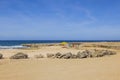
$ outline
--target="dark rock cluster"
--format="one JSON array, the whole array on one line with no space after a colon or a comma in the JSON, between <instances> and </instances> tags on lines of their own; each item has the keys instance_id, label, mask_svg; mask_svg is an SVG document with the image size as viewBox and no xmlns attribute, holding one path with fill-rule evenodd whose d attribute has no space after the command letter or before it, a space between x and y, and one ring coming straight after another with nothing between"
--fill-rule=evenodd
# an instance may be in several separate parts
<instances>
[{"instance_id":1,"label":"dark rock cluster","mask_svg":"<svg viewBox=\"0 0 120 80\"><path fill-rule=\"evenodd\" d=\"M1 55L0 53L0 59L4 58L3 57L2 53Z\"/></svg>"},{"instance_id":2,"label":"dark rock cluster","mask_svg":"<svg viewBox=\"0 0 120 80\"><path fill-rule=\"evenodd\" d=\"M100 50L95 49L91 50L84 50L80 51L75 54L71 53L72 52L65 53L63 54L59 52L55 54L52 54L50 53L46 55L48 57L46 58L51 58L56 59L54 58L61 59L79 59L88 58L101 57L109 55L115 55L116 53L116 52L108 50ZM10 59L28 59L28 55L21 52L18 53L10 57ZM36 58L43 58L45 57L41 54L33 56ZM4 58L3 57L2 53L1 55L0 53L0 59Z\"/></svg>"},{"instance_id":3,"label":"dark rock cluster","mask_svg":"<svg viewBox=\"0 0 120 80\"><path fill-rule=\"evenodd\" d=\"M76 54L72 54L71 52L63 54L59 53L59 52L55 54L47 54L47 58L52 58L65 59L76 59L89 58L98 57L102 57L108 55L112 55L116 54L116 52L107 50L85 50L81 52L79 52Z\"/></svg>"},{"instance_id":4,"label":"dark rock cluster","mask_svg":"<svg viewBox=\"0 0 120 80\"><path fill-rule=\"evenodd\" d=\"M10 57L10 59L27 59L28 57L28 55L21 52L18 53Z\"/></svg>"}]
</instances>

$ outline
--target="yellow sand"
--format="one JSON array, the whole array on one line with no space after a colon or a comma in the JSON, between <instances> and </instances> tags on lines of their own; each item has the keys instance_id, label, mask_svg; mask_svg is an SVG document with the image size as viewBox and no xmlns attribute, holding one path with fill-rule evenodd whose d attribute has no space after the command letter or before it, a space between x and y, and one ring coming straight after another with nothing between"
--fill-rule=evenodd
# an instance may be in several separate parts
<instances>
[{"instance_id":1,"label":"yellow sand","mask_svg":"<svg viewBox=\"0 0 120 80\"><path fill-rule=\"evenodd\" d=\"M117 51L117 55L101 57L102 58L95 58L77 59L70 59L66 60L62 59L49 59L45 58L41 59L35 59L33 58L25 60L16 60L4 59L0 60L0 80L120 80L120 52L118 49ZM62 51L63 52L67 52L71 51L75 53L80 50L70 49L63 49L59 47L47 47L37 50L0 50L0 53L4 53L4 57L8 58L10 56L16 53L17 52L25 52L30 55L29 56L33 57L33 54L45 53L52 52L58 52Z\"/></svg>"}]
</instances>

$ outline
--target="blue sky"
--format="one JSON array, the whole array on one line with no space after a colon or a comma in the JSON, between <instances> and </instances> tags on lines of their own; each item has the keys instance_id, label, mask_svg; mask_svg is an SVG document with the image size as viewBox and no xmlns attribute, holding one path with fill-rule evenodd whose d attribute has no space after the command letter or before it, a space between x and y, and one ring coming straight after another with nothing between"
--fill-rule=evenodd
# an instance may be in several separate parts
<instances>
[{"instance_id":1,"label":"blue sky","mask_svg":"<svg viewBox=\"0 0 120 80\"><path fill-rule=\"evenodd\" d=\"M0 0L0 40L27 40L70 40L116 40L120 40L120 0Z\"/></svg>"}]
</instances>

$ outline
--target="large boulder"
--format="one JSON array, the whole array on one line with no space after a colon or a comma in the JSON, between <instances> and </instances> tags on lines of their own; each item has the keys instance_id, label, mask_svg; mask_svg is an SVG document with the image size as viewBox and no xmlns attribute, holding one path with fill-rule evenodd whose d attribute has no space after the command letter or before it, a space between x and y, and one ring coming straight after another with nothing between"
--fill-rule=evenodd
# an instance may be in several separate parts
<instances>
[{"instance_id":1,"label":"large boulder","mask_svg":"<svg viewBox=\"0 0 120 80\"><path fill-rule=\"evenodd\" d=\"M98 50L94 49L96 50L91 50L89 54L91 58L96 57L102 57L103 55L101 52L101 50Z\"/></svg>"},{"instance_id":2,"label":"large boulder","mask_svg":"<svg viewBox=\"0 0 120 80\"><path fill-rule=\"evenodd\" d=\"M1 55L0 53L0 59L4 58L3 57L2 53Z\"/></svg>"},{"instance_id":3,"label":"large boulder","mask_svg":"<svg viewBox=\"0 0 120 80\"><path fill-rule=\"evenodd\" d=\"M94 50L89 50L88 57L93 58L91 57L96 57L96 51Z\"/></svg>"},{"instance_id":4,"label":"large boulder","mask_svg":"<svg viewBox=\"0 0 120 80\"><path fill-rule=\"evenodd\" d=\"M84 58L88 57L92 57L95 51L93 50L86 50L82 52L82 54L83 52L85 57Z\"/></svg>"},{"instance_id":5,"label":"large boulder","mask_svg":"<svg viewBox=\"0 0 120 80\"><path fill-rule=\"evenodd\" d=\"M96 57L102 57L106 55L103 51L102 53L102 50L99 50L94 53L96 53Z\"/></svg>"},{"instance_id":6,"label":"large boulder","mask_svg":"<svg viewBox=\"0 0 120 80\"><path fill-rule=\"evenodd\" d=\"M78 52L77 55L78 58L87 58L89 55L88 51L86 50L82 52Z\"/></svg>"},{"instance_id":7,"label":"large boulder","mask_svg":"<svg viewBox=\"0 0 120 80\"><path fill-rule=\"evenodd\" d=\"M70 52L65 54L64 54L60 57L64 59L68 59L72 58L72 53Z\"/></svg>"},{"instance_id":8,"label":"large boulder","mask_svg":"<svg viewBox=\"0 0 120 80\"><path fill-rule=\"evenodd\" d=\"M28 55L21 52L18 53L10 57L10 59L27 59L28 57Z\"/></svg>"}]
</instances>

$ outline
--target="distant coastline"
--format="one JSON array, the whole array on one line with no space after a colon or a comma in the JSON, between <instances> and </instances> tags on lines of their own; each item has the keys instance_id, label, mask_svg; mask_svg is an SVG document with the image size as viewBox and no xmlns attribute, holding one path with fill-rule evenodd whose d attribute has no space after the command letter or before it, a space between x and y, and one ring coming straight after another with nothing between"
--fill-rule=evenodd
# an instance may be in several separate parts
<instances>
[{"instance_id":1,"label":"distant coastline","mask_svg":"<svg viewBox=\"0 0 120 80\"><path fill-rule=\"evenodd\" d=\"M55 43L68 42L120 42L120 40L0 40L0 46L19 46L23 44L31 44L44 43Z\"/></svg>"},{"instance_id":2,"label":"distant coastline","mask_svg":"<svg viewBox=\"0 0 120 80\"><path fill-rule=\"evenodd\" d=\"M23 48L27 48L23 46L21 45L23 44L47 44L45 43L49 44L54 43L69 42L120 42L120 40L0 40L0 49L17 49L21 48L19 49Z\"/></svg>"}]
</instances>

